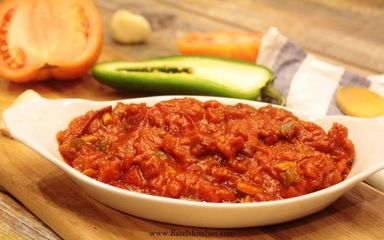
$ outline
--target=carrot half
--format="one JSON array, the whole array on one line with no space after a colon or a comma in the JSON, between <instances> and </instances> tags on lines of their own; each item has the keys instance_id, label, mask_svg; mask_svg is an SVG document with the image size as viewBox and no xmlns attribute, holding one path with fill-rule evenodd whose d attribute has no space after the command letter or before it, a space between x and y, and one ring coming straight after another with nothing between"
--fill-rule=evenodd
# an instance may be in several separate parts
<instances>
[{"instance_id":1,"label":"carrot half","mask_svg":"<svg viewBox=\"0 0 384 240\"><path fill-rule=\"evenodd\" d=\"M262 36L262 32L234 32L230 31L228 32L202 32L190 33L177 39L176 46L181 53L187 55L203 55L225 57L253 62L256 61L258 54Z\"/></svg>"}]
</instances>

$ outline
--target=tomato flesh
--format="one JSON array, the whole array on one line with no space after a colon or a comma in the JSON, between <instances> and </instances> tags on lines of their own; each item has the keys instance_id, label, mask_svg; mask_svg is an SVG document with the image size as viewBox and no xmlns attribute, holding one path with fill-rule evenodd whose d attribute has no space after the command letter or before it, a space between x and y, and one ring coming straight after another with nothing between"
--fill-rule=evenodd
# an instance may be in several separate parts
<instances>
[{"instance_id":1,"label":"tomato flesh","mask_svg":"<svg viewBox=\"0 0 384 240\"><path fill-rule=\"evenodd\" d=\"M31 0L27 1L5 1L0 6L0 76L16 82L22 82L36 80L43 80L52 78L61 79L73 79L82 75L96 62L101 50L102 40L102 28L96 8L91 1L72 0L68 1L50 0L46 1L38 0Z\"/></svg>"}]
</instances>

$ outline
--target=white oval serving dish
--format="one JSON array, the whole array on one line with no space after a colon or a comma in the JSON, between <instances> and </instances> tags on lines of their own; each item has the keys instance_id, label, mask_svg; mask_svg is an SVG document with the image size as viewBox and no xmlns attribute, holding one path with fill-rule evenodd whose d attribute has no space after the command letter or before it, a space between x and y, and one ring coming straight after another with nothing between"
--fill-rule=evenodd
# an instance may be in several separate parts
<instances>
[{"instance_id":1,"label":"white oval serving dish","mask_svg":"<svg viewBox=\"0 0 384 240\"><path fill-rule=\"evenodd\" d=\"M384 168L384 117L369 120L343 116L309 116L293 111L291 111L302 119L317 123L326 130L330 128L333 122L338 122L346 126L349 131L349 136L355 145L357 155L349 175L344 181L326 189L298 197L276 201L249 203L215 203L199 202L154 196L124 190L103 183L88 177L75 170L64 162L59 153L56 138L57 132L67 127L70 120L90 110L101 108L108 105L114 105L117 101L101 102L77 99L50 100L42 98L35 98L4 110L3 117L6 126L13 137L38 152L62 170L85 191L95 199L111 207L136 216L157 221L182 225L203 227L232 228L268 225L293 220L316 212L330 205L343 194L374 173ZM244 100L215 97L192 96L197 99L203 101L214 99L224 104L245 103L255 107L262 107L266 103ZM120 100L125 103L144 103L152 105L160 101L185 96L161 96L154 97Z\"/></svg>"}]
</instances>

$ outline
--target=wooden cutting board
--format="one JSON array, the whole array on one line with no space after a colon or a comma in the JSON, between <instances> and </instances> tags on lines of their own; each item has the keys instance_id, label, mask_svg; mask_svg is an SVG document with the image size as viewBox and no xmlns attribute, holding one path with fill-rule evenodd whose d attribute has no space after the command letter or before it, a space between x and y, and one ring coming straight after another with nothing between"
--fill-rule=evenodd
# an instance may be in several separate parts
<instances>
[{"instance_id":1,"label":"wooden cutting board","mask_svg":"<svg viewBox=\"0 0 384 240\"><path fill-rule=\"evenodd\" d=\"M88 196L59 169L27 147L7 137L1 136L0 141L1 160L0 165L0 184L56 232L60 236L66 239L161 239L167 234L169 235L179 233L189 234L206 232L226 236L234 236L238 239L248 239L256 236L265 239L379 239L384 236L384 217L382 213L382 206L384 206L384 194L372 188L365 184L361 184L346 194L327 209L308 217L291 222L268 227L225 230L193 228L160 223L142 219L114 210L99 203ZM198 239L207 239L204 237L189 236L185 238ZM163 237L155 237L150 234L158 234Z\"/></svg>"},{"instance_id":2,"label":"wooden cutting board","mask_svg":"<svg viewBox=\"0 0 384 240\"><path fill-rule=\"evenodd\" d=\"M257 236L263 239L377 239L384 237L384 216L380 210L384 204L384 194L362 183L341 198L328 208L314 215L288 223L259 228L235 229L207 229L178 226L141 219L115 210L101 204L94 200L86 194L59 169L35 152L18 142L4 135L0 135L0 185L23 204L60 236L65 239L165 239L172 235L184 234L186 239L208 239L200 235L209 234L211 239L220 239L232 237L239 239L249 239ZM73 85L71 93L74 97L78 94L94 99L110 99L131 97L100 85L95 80L88 76ZM0 82L0 112L10 105L17 95L14 91L25 90L18 85ZM67 83L56 83L32 84L28 86L39 92L44 96L53 98L63 96L62 89L68 87ZM106 50L103 54L103 59L113 58L113 53ZM77 83L88 88L76 87ZM98 95L91 94L98 91Z\"/></svg>"},{"instance_id":3,"label":"wooden cutting board","mask_svg":"<svg viewBox=\"0 0 384 240\"><path fill-rule=\"evenodd\" d=\"M0 133L0 186L4 187L8 192L23 204L60 236L65 239L165 239L174 234L186 234L185 239L208 239L197 234L210 234L210 239L220 239L232 237L239 239L249 239L257 236L263 239L377 239L384 237L384 216L381 209L384 204L384 194L364 184L360 184L328 208L314 215L288 223L259 228L235 229L207 229L186 227L160 223L142 219L114 210L99 203L87 195L60 170L38 154L20 143ZM111 99L131 97L98 84L95 80L88 76L76 83L59 83L31 84L26 87L36 90L45 97L53 98L63 96L63 90L71 84L71 97L86 96L93 99ZM19 93L27 88L5 82L0 82L0 113L12 103ZM106 49L101 60L113 58L113 52ZM77 87L77 84L88 87ZM97 91L98 95L92 95Z\"/></svg>"},{"instance_id":4,"label":"wooden cutting board","mask_svg":"<svg viewBox=\"0 0 384 240\"><path fill-rule=\"evenodd\" d=\"M44 222L62 238L69 239L178 239L171 234L187 235L183 239L302 239L384 239L384 215L382 209L384 205L384 194L362 183L350 191L328 208L311 216L288 223L258 228L234 229L207 229L178 226L141 219L112 209L99 203L88 196L59 169L27 147L7 137L0 134L0 185ZM247 0L234 3L227 1L196 1L191 5L190 1L150 0L143 1L125 0L110 1L96 0L106 27L112 11L120 7L124 7L145 13L154 28L154 33L146 45L138 45L133 47L117 46L110 40L107 27L103 54L100 61L116 59L138 59L176 53L172 39L180 33L199 30L236 29L257 30L258 24L265 24L264 28L275 23L274 18L269 22L269 16L282 16L280 25L288 33L292 26L287 15L281 14L286 9L297 7L281 1L284 7L268 7L269 1L258 1L264 5L264 21L251 22L256 3ZM15 100L18 95L30 87L47 98L68 97L78 97L97 100L104 100L133 97L99 84L88 75L74 82L56 82L17 84L0 81L0 113ZM314 49L329 49L331 39L338 43L340 38L329 33L329 25L316 30L313 34L319 31L319 35L326 38L293 32L290 36L312 36L312 39L302 39L302 43L315 44ZM342 19L338 22L339 14L333 18L328 17L334 11L327 11L312 4L299 3L303 6L316 7L316 13L326 16L315 18L329 23L333 26L339 26L343 29L349 29L342 24L350 23L350 16L344 16L348 21ZM353 51L356 46L365 49L370 49L369 41L362 39L361 44L344 45L339 49L331 49L332 53L340 55L345 54L359 53L363 51ZM352 55L345 58L369 63L368 58ZM306 29L305 21L297 21L295 30ZM350 69L364 71L355 65L343 64ZM378 36L377 31L372 31L375 35L358 35L371 39ZM231 12L230 16L235 24L229 23L227 10ZM377 69L382 66L369 64ZM333 33L340 33L339 29L335 29ZM268 11L273 10L273 14L268 15ZM376 16L370 18L377 20ZM293 17L303 16L298 14Z\"/></svg>"}]
</instances>

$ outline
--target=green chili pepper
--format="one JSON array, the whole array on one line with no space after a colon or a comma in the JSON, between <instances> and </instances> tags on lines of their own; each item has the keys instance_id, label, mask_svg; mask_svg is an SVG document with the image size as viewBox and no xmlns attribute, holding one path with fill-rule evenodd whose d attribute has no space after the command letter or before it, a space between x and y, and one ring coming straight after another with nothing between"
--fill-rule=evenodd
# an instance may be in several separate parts
<instances>
[{"instance_id":1,"label":"green chili pepper","mask_svg":"<svg viewBox=\"0 0 384 240\"><path fill-rule=\"evenodd\" d=\"M240 98L254 100L267 99L271 99L281 105L285 103L284 97L277 90L272 87L273 75L270 69L263 66L241 61L223 58L199 56L169 56L134 62L122 61L101 63L96 65L93 69L93 76L100 82L122 90L130 91L147 92L159 94L178 94L209 95Z\"/></svg>"}]
</instances>

